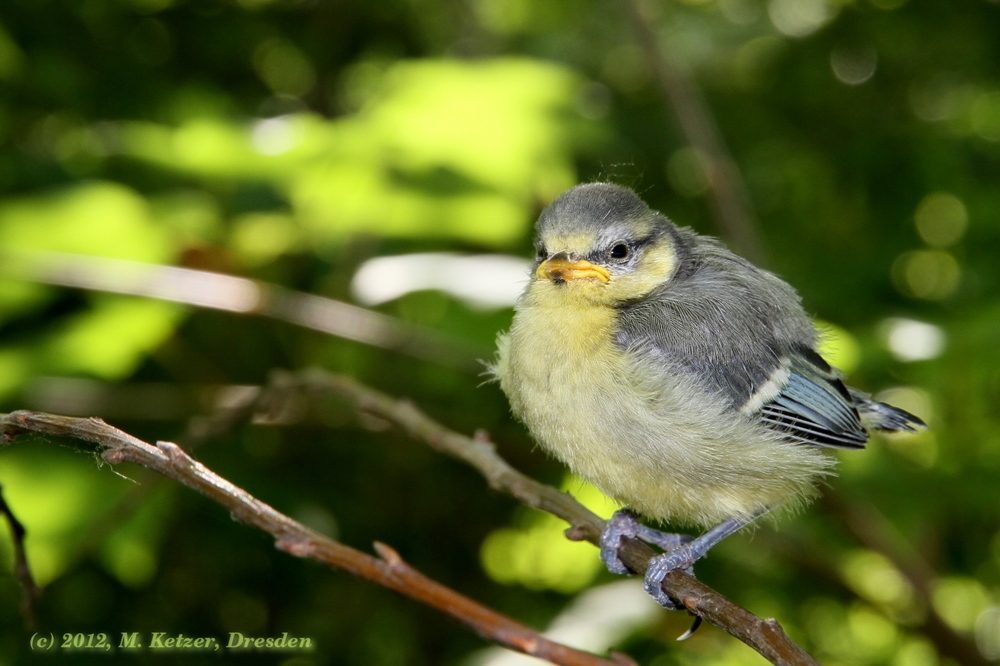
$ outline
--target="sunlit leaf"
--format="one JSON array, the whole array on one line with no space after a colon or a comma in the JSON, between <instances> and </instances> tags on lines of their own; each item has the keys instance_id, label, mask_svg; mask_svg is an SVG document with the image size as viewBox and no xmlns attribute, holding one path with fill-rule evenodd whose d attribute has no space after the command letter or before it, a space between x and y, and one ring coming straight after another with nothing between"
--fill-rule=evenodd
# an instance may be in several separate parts
<instances>
[{"instance_id":1,"label":"sunlit leaf","mask_svg":"<svg viewBox=\"0 0 1000 666\"><path fill-rule=\"evenodd\" d=\"M45 345L44 365L51 372L87 373L109 379L120 378L133 371L148 353L163 342L173 331L184 311L180 306L169 302L135 299L99 299L96 306L88 312L75 316L56 331Z\"/></svg>"},{"instance_id":2,"label":"sunlit leaf","mask_svg":"<svg viewBox=\"0 0 1000 666\"><path fill-rule=\"evenodd\" d=\"M115 183L102 182L83 184L69 188L0 203L0 249L44 250L140 260L161 263L171 261L173 253L172 239L163 229L155 224L146 200L134 191Z\"/></svg>"}]
</instances>

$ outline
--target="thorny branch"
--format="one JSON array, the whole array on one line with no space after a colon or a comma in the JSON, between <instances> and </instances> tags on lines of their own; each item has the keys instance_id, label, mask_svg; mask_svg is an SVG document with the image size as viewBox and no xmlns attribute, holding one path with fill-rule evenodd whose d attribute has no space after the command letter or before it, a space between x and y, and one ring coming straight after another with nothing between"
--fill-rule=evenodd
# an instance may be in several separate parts
<instances>
[{"instance_id":1,"label":"thorny branch","mask_svg":"<svg viewBox=\"0 0 1000 666\"><path fill-rule=\"evenodd\" d=\"M276 510L213 472L192 458L173 442L159 442L154 446L115 428L96 418L87 419L24 411L0 415L0 433L7 442L25 431L77 438L98 445L103 459L112 464L131 462L160 473L191 488L228 509L235 520L262 530L274 536L278 548L298 557L313 559L385 587L433 607L471 628L483 637L520 652L568 666L623 666L634 663L623 655L615 655L612 661L553 642L530 628L500 614L428 578L407 564L395 550L378 542L374 546L380 557L373 557L321 535Z\"/></svg>"},{"instance_id":2,"label":"thorny branch","mask_svg":"<svg viewBox=\"0 0 1000 666\"><path fill-rule=\"evenodd\" d=\"M335 375L316 368L297 373L275 373L269 392L272 400L288 400L299 387L318 392L330 392L348 400L359 411L387 420L436 450L466 462L482 474L492 489L508 494L527 505L550 513L570 523L566 533L570 539L584 540L598 546L604 522L570 495L534 480L513 468L497 454L487 435L481 431L471 438L451 430L429 418L409 401L396 399L341 375ZM772 619L764 620L744 609L690 575L680 571L673 571L666 578L662 587L670 597L681 602L690 613L722 629L754 649L775 665L817 665L816 661L786 635L778 622ZM626 540L620 556L633 572L645 572L655 552L645 544L636 540Z\"/></svg>"},{"instance_id":3,"label":"thorny branch","mask_svg":"<svg viewBox=\"0 0 1000 666\"><path fill-rule=\"evenodd\" d=\"M508 632L486 633L478 614L491 612L460 596L475 609L448 601L456 593L431 582L404 563L390 547L376 544L381 561L322 537L270 508L201 466L174 444L161 442L154 448L95 419L76 419L29 412L17 412L0 417L0 426L7 437L26 429L81 438L109 448L102 455L108 462L132 461L180 481L231 509L234 518L274 534L280 548L298 556L311 557L417 599L448 614L499 643L526 652L525 646L538 650L532 655L556 661L551 654L545 657L532 639L509 644ZM349 402L357 412L390 422L420 441L475 468L493 489L507 494L527 505L548 512L568 522L567 537L597 544L605 522L567 494L523 475L500 457L483 431L470 438L431 420L409 401L396 399L343 376L312 369L296 373L276 372L264 391L249 393L238 404L219 409L202 423L207 432L189 428L187 441L195 441L251 416L247 410L260 410L256 417L267 420L299 412L292 404L304 394L331 394ZM762 620L686 573L673 571L664 582L664 590L697 617L714 624L762 654L775 665L814 665L818 663L791 641L775 620ZM640 541L626 541L621 557L633 571L644 572L655 553ZM425 584L435 586L433 594L415 594L412 587L423 590ZM532 631L502 616L501 626L511 623L521 631ZM602 659L595 662L560 662L555 663L610 663ZM391 577L385 567L393 567Z\"/></svg>"}]
</instances>

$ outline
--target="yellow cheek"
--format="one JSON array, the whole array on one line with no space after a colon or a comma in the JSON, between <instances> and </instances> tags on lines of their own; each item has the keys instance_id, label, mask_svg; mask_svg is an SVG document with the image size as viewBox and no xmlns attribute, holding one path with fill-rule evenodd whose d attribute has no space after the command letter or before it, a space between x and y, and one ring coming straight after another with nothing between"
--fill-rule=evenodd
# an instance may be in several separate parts
<instances>
[{"instance_id":1,"label":"yellow cheek","mask_svg":"<svg viewBox=\"0 0 1000 666\"><path fill-rule=\"evenodd\" d=\"M614 277L608 285L607 291L609 297L615 300L629 300L644 297L668 280L674 271L676 263L676 256L670 243L664 243L648 249L636 270L629 274Z\"/></svg>"}]
</instances>

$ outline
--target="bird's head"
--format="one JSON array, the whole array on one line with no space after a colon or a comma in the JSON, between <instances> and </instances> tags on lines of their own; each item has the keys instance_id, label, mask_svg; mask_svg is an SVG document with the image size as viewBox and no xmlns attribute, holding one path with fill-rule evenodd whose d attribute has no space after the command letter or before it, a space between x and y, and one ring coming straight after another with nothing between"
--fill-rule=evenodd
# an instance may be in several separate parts
<instances>
[{"instance_id":1,"label":"bird's head","mask_svg":"<svg viewBox=\"0 0 1000 666\"><path fill-rule=\"evenodd\" d=\"M561 195L542 214L537 223L536 254L537 266L528 292L538 298L570 299L599 304L613 305L640 299L670 280L677 270L678 256L672 224L650 208L632 190L608 183L590 183L577 186Z\"/></svg>"}]
</instances>

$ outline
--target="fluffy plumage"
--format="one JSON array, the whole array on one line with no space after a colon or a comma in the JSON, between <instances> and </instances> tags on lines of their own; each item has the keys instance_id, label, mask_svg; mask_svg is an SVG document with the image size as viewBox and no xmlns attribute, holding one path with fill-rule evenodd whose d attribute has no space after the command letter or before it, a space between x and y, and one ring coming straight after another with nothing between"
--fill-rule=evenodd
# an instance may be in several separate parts
<instances>
[{"instance_id":1,"label":"fluffy plumage","mask_svg":"<svg viewBox=\"0 0 1000 666\"><path fill-rule=\"evenodd\" d=\"M573 188L554 201L538 220L537 270L518 304L510 332L500 337L495 373L515 412L543 447L613 498L653 518L708 527L728 518L747 520L765 510L797 505L813 496L816 479L829 472L834 462L820 447L862 448L869 437L865 429L910 430L924 425L918 418L845 387L839 376L816 352L817 335L794 290L785 282L728 251L715 240L675 226L626 188L595 182Z\"/></svg>"}]
</instances>

